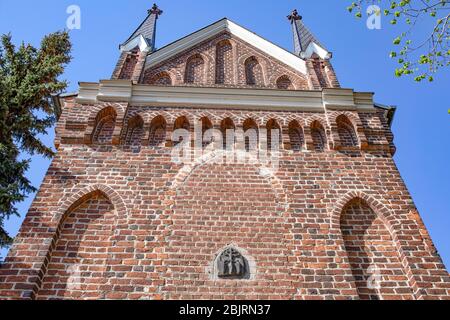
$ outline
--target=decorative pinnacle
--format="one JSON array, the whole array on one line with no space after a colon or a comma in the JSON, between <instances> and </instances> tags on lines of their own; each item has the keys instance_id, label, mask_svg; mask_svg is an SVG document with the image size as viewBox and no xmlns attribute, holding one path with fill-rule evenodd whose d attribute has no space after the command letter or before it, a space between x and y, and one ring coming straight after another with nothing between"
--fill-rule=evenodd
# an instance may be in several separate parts
<instances>
[{"instance_id":1,"label":"decorative pinnacle","mask_svg":"<svg viewBox=\"0 0 450 320\"><path fill-rule=\"evenodd\" d=\"M150 14L148 15L155 14L157 18L158 16L163 14L163 11L159 9L159 7L155 4L153 4L153 6L149 11L148 9L148 14Z\"/></svg>"},{"instance_id":2,"label":"decorative pinnacle","mask_svg":"<svg viewBox=\"0 0 450 320\"><path fill-rule=\"evenodd\" d=\"M287 17L289 21L291 21L292 24L293 22L298 20L302 20L302 16L299 15L297 9L294 9L291 14Z\"/></svg>"}]
</instances>

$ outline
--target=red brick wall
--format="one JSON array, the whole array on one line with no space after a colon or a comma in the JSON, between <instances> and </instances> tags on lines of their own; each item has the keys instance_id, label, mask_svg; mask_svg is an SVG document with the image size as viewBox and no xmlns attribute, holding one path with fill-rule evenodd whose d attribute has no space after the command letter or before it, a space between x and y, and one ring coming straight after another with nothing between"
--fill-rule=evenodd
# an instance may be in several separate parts
<instances>
[{"instance_id":1,"label":"red brick wall","mask_svg":"<svg viewBox=\"0 0 450 320\"><path fill-rule=\"evenodd\" d=\"M234 61L233 54L233 48L229 40L224 40L216 44L216 84L233 84L233 59Z\"/></svg>"},{"instance_id":2,"label":"red brick wall","mask_svg":"<svg viewBox=\"0 0 450 320\"><path fill-rule=\"evenodd\" d=\"M171 299L180 298L234 298L351 299L367 298L374 293L366 291L364 279L367 263L375 262L383 274L379 298L449 299L450 279L432 243L392 158L392 135L381 113L347 111L307 112L283 112L182 108L135 107L120 103L91 105L80 105L68 98L57 128L58 151L4 265L0 271L0 298L47 298L57 296L75 297L80 294L77 290L67 290L66 269L81 263L82 286L90 286L85 298ZM171 162L170 134L177 127L193 128L194 121L206 117L216 129L234 126L238 129L279 125L283 131L279 171L272 173L260 165L214 165L209 161L184 166ZM221 249L233 244L249 261L251 277L245 280L214 280L214 262ZM337 120L344 113L353 126L360 142L358 148L346 146L340 139ZM93 137L100 119L115 113L111 144L99 145ZM316 152L313 136L320 122L329 147L322 152ZM303 135L305 148L299 149L288 131L294 125ZM129 149L127 141L140 141L139 149ZM127 138L142 126L140 137Z\"/></svg>"},{"instance_id":3,"label":"red brick wall","mask_svg":"<svg viewBox=\"0 0 450 320\"><path fill-rule=\"evenodd\" d=\"M385 299L413 299L413 294L412 289L408 283L408 279L400 261L399 255L386 224L376 214L364 200L359 199L355 199L344 208L341 218L341 229L346 249L358 292L359 298L376 300ZM379 289L373 282L378 275L380 278L380 282L384 284ZM374 279L371 281L370 276Z\"/></svg>"},{"instance_id":4,"label":"red brick wall","mask_svg":"<svg viewBox=\"0 0 450 320\"><path fill-rule=\"evenodd\" d=\"M206 41L160 64L145 70L143 75L142 82L148 84L161 84L155 82L155 76L164 72L171 76L171 85L187 85L192 84L191 75L186 73L196 70L198 74L195 84L199 86L205 86L252 87L257 86L275 89L279 87L281 77L284 84L282 89L310 89L310 77L295 70L237 38L226 33ZM199 55L203 61L202 67L194 68L190 61L195 57L197 62ZM285 88L288 82L292 83Z\"/></svg>"},{"instance_id":5,"label":"red brick wall","mask_svg":"<svg viewBox=\"0 0 450 320\"><path fill-rule=\"evenodd\" d=\"M163 245L167 257L159 268L166 281L161 290L163 297L173 299L290 299L295 292L295 288L291 284L293 280L288 271L292 266L286 257L292 256L290 241L291 229L285 218L280 215L276 196L269 181L263 177L254 166L238 165L205 165L191 174L177 192L171 217L172 223L168 231L167 240ZM214 277L211 265L220 250L231 244L245 250L247 259L257 263L250 280L219 280Z\"/></svg>"},{"instance_id":6,"label":"red brick wall","mask_svg":"<svg viewBox=\"0 0 450 320\"><path fill-rule=\"evenodd\" d=\"M109 253L113 246L112 237L116 219L113 204L102 194L96 192L91 195L82 203L68 212L67 217L62 223L58 240L47 267L47 271L43 280L41 290L38 291L37 299L53 299L57 298L74 299L95 299L108 298L104 293L114 288L108 280L107 274L108 270L108 259Z\"/></svg>"}]
</instances>

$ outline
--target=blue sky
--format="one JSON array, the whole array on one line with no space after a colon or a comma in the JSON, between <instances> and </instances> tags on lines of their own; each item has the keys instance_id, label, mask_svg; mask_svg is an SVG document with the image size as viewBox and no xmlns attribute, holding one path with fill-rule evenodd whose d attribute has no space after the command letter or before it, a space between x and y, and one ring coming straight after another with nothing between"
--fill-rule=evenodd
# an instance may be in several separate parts
<instances>
[{"instance_id":1,"label":"blue sky","mask_svg":"<svg viewBox=\"0 0 450 320\"><path fill-rule=\"evenodd\" d=\"M326 47L333 52L333 64L342 86L360 91L374 91L376 101L384 104L397 105L398 109L393 129L398 150L395 160L437 248L449 269L450 265L450 151L450 115L446 112L450 107L448 95L450 84L450 75L448 71L437 76L434 83L417 84L409 79L394 78L393 71L397 65L387 57L392 48L392 40L399 33L398 28L389 26L388 19L382 19L382 30L368 30L364 21L355 19L345 9L350 1L269 1L243 1L239 0L217 1L198 0L194 1L162 0L157 3L165 12L158 21L157 48L162 46L222 18L227 17L258 34L287 49L292 50L292 37L289 23L286 18L293 8L297 8L307 24ZM147 0L119 1L55 0L25 1L0 0L0 33L12 32L15 42L23 41L38 45L40 40L45 34L65 28L67 16L66 10L69 5L75 4L81 8L81 30L71 31L74 47L72 61L64 77L70 81L69 91L76 91L78 81L96 81L110 77L118 57L118 45L128 38L145 16L152 3ZM35 186L39 187L50 161L34 156L28 175ZM19 206L22 218L11 218L5 225L12 235L16 234L34 196L33 194ZM52 130L44 139L51 146L54 134ZM417 31L419 36L425 36L426 27L422 26Z\"/></svg>"}]
</instances>

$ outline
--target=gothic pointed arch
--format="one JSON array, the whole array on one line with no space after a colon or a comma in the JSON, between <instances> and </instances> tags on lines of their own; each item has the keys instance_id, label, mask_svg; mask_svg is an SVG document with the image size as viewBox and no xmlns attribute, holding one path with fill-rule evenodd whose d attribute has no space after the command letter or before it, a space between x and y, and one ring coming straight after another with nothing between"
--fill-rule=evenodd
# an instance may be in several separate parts
<instances>
[{"instance_id":1,"label":"gothic pointed arch","mask_svg":"<svg viewBox=\"0 0 450 320\"><path fill-rule=\"evenodd\" d=\"M267 151L271 151L273 147L275 152L276 151L280 149L282 145L282 134L281 127L278 122L278 121L274 119L269 119L266 125L267 135ZM275 142L278 142L278 146L276 146ZM279 141L277 141L273 139L277 139Z\"/></svg>"},{"instance_id":2,"label":"gothic pointed arch","mask_svg":"<svg viewBox=\"0 0 450 320\"><path fill-rule=\"evenodd\" d=\"M154 147L157 146L163 146L166 140L166 136L167 124L165 119L161 114L153 119L152 120L150 126L149 144Z\"/></svg>"},{"instance_id":3,"label":"gothic pointed arch","mask_svg":"<svg viewBox=\"0 0 450 320\"><path fill-rule=\"evenodd\" d=\"M113 243L118 214L126 217L126 208L120 196L112 188L102 185L93 185L79 191L61 202L59 211L54 216L54 222L57 227L47 253L47 258L41 268L42 277L35 293L37 299L48 299L52 298L67 299L104 299L105 290L101 289L107 278L106 273L109 262L106 248L110 248ZM55 286L54 279L56 275L59 280ZM85 278L89 278L89 283L83 282Z\"/></svg>"},{"instance_id":4,"label":"gothic pointed arch","mask_svg":"<svg viewBox=\"0 0 450 320\"><path fill-rule=\"evenodd\" d=\"M92 137L92 142L95 144L111 144L113 139L114 132L116 123L117 113L113 107L109 106L99 111L95 119L95 125Z\"/></svg>"},{"instance_id":5,"label":"gothic pointed arch","mask_svg":"<svg viewBox=\"0 0 450 320\"><path fill-rule=\"evenodd\" d=\"M185 138L186 136L186 139L189 133L190 135L191 126L186 116L179 116L175 121L173 131L174 129L174 132L180 129L181 129L185 130L184 134L185 135L177 137L180 139L178 141L174 141L174 145L176 145L183 141Z\"/></svg>"},{"instance_id":6,"label":"gothic pointed arch","mask_svg":"<svg viewBox=\"0 0 450 320\"><path fill-rule=\"evenodd\" d=\"M213 137L206 137L206 134L208 130L213 129L213 125L211 121L208 117L205 116L200 119L200 120L202 128L202 147L204 148L207 146L211 144Z\"/></svg>"},{"instance_id":7,"label":"gothic pointed arch","mask_svg":"<svg viewBox=\"0 0 450 320\"><path fill-rule=\"evenodd\" d=\"M290 122L288 127L289 131L289 137L292 151L300 151L304 148L305 142L303 129L302 128L296 120L294 120Z\"/></svg>"},{"instance_id":8,"label":"gothic pointed arch","mask_svg":"<svg viewBox=\"0 0 450 320\"><path fill-rule=\"evenodd\" d=\"M259 131L257 123L251 118L245 120L243 124L244 138L245 149L247 152L259 150Z\"/></svg>"},{"instance_id":9,"label":"gothic pointed arch","mask_svg":"<svg viewBox=\"0 0 450 320\"><path fill-rule=\"evenodd\" d=\"M326 133L324 128L320 122L316 120L311 123L311 136L313 143L314 150L318 152L323 152L327 150L327 138Z\"/></svg>"},{"instance_id":10,"label":"gothic pointed arch","mask_svg":"<svg viewBox=\"0 0 450 320\"><path fill-rule=\"evenodd\" d=\"M141 116L139 115L135 115L128 120L126 136L125 137L125 146L130 148L134 151L139 151L144 133L144 122Z\"/></svg>"},{"instance_id":11,"label":"gothic pointed arch","mask_svg":"<svg viewBox=\"0 0 450 320\"><path fill-rule=\"evenodd\" d=\"M352 199L343 207L340 218L340 228L352 273L354 278L357 291L360 299L365 300L377 300L393 298L410 299L414 297L407 275L402 264L398 249L391 232L384 218L376 213L368 203L363 199L358 196Z\"/></svg>"},{"instance_id":12,"label":"gothic pointed arch","mask_svg":"<svg viewBox=\"0 0 450 320\"><path fill-rule=\"evenodd\" d=\"M354 125L352 123L348 118L348 117L344 115L339 115L336 119L337 128L340 141L340 145L344 147L354 147L358 146L358 140Z\"/></svg>"},{"instance_id":13,"label":"gothic pointed arch","mask_svg":"<svg viewBox=\"0 0 450 320\"><path fill-rule=\"evenodd\" d=\"M215 263L214 267L215 273L215 277L222 280L241 280L250 279L251 274L250 265L248 260L243 253L239 249L234 246L228 246L220 252L217 257Z\"/></svg>"},{"instance_id":14,"label":"gothic pointed arch","mask_svg":"<svg viewBox=\"0 0 450 320\"><path fill-rule=\"evenodd\" d=\"M221 130L223 138L223 149L234 149L231 147L233 147L236 141L235 134L235 130L236 128L234 123L232 119L228 117L221 121Z\"/></svg>"}]
</instances>

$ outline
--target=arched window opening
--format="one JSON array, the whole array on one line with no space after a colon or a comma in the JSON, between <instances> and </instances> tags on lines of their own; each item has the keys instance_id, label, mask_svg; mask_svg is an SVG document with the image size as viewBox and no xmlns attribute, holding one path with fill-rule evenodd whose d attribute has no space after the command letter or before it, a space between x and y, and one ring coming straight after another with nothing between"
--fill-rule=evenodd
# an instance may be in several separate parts
<instances>
[{"instance_id":1,"label":"arched window opening","mask_svg":"<svg viewBox=\"0 0 450 320\"><path fill-rule=\"evenodd\" d=\"M202 147L205 148L209 145L214 141L214 137L212 135L208 140L207 137L205 135L205 133L209 130L213 128L213 126L210 120L206 117L203 117L199 120L201 120L202 128Z\"/></svg>"},{"instance_id":2,"label":"arched window opening","mask_svg":"<svg viewBox=\"0 0 450 320\"><path fill-rule=\"evenodd\" d=\"M150 146L156 147L159 146L164 146L166 139L166 120L161 116L156 116L152 121L150 125Z\"/></svg>"},{"instance_id":3,"label":"arched window opening","mask_svg":"<svg viewBox=\"0 0 450 320\"><path fill-rule=\"evenodd\" d=\"M245 67L246 81L247 85L257 86L261 86L264 84L262 68L256 57L252 56L245 61Z\"/></svg>"},{"instance_id":4,"label":"arched window opening","mask_svg":"<svg viewBox=\"0 0 450 320\"><path fill-rule=\"evenodd\" d=\"M221 129L223 137L223 149L227 149L229 150L233 149L236 142L235 129L235 125L231 118L227 118L221 121Z\"/></svg>"},{"instance_id":5,"label":"arched window opening","mask_svg":"<svg viewBox=\"0 0 450 320\"><path fill-rule=\"evenodd\" d=\"M116 119L117 115L113 107L107 107L99 112L96 117L95 123L95 127L93 137L93 143L101 144L105 145L107 144L111 144L115 128Z\"/></svg>"},{"instance_id":6,"label":"arched window opening","mask_svg":"<svg viewBox=\"0 0 450 320\"><path fill-rule=\"evenodd\" d=\"M126 135L125 144L126 146L131 148L132 151L137 152L140 150L142 139L144 132L143 128L144 126L144 122L141 116L137 115L133 117L128 121L127 133Z\"/></svg>"},{"instance_id":7,"label":"arched window opening","mask_svg":"<svg viewBox=\"0 0 450 320\"><path fill-rule=\"evenodd\" d=\"M100 289L104 282L105 277L108 270L108 260L105 248L113 247L113 241L114 229L117 222L116 209L107 196L99 191L94 191L75 202L65 214L58 228L56 242L49 256L39 291L38 290L36 299L79 299L87 296L91 299L104 299L104 291ZM55 290L55 275L57 275L58 283L58 290Z\"/></svg>"},{"instance_id":8,"label":"arched window opening","mask_svg":"<svg viewBox=\"0 0 450 320\"><path fill-rule=\"evenodd\" d=\"M336 120L339 138L340 138L340 142L341 146L348 147L354 147L358 146L358 141L355 130L353 125L348 118L344 115L340 115Z\"/></svg>"},{"instance_id":9,"label":"arched window opening","mask_svg":"<svg viewBox=\"0 0 450 320\"><path fill-rule=\"evenodd\" d=\"M278 89L287 90L293 90L294 88L293 84L289 77L285 75L284 75L279 78L278 79L276 83Z\"/></svg>"},{"instance_id":10,"label":"arched window opening","mask_svg":"<svg viewBox=\"0 0 450 320\"><path fill-rule=\"evenodd\" d=\"M292 151L301 151L303 148L305 143L303 131L302 129L296 120L293 120L289 125L289 134L291 146Z\"/></svg>"},{"instance_id":11,"label":"arched window opening","mask_svg":"<svg viewBox=\"0 0 450 320\"><path fill-rule=\"evenodd\" d=\"M282 144L282 133L281 128L277 121L273 119L270 119L267 123L266 127L267 131L267 150L270 152L273 148L273 152L280 151ZM277 145L273 142L278 142L278 145ZM278 140L273 140L276 139Z\"/></svg>"},{"instance_id":12,"label":"arched window opening","mask_svg":"<svg viewBox=\"0 0 450 320\"><path fill-rule=\"evenodd\" d=\"M158 74L157 74L152 77L148 83L148 84L152 85L163 86L168 86L172 85L172 81L170 75L166 72L162 72Z\"/></svg>"},{"instance_id":13,"label":"arched window opening","mask_svg":"<svg viewBox=\"0 0 450 320\"><path fill-rule=\"evenodd\" d=\"M390 296L394 299L410 299L414 297L407 277L403 269L399 254L389 230L384 222L371 208L367 202L359 198L355 198L344 207L341 215L340 226L351 269L360 299L365 300L375 300L386 299ZM395 282L395 286L391 285Z\"/></svg>"},{"instance_id":14,"label":"arched window opening","mask_svg":"<svg viewBox=\"0 0 450 320\"><path fill-rule=\"evenodd\" d=\"M245 119L243 126L244 136L245 150L248 152L253 151L251 152L258 150L259 148L259 132L258 127L256 123L253 119L247 119L246 121Z\"/></svg>"},{"instance_id":15,"label":"arched window opening","mask_svg":"<svg viewBox=\"0 0 450 320\"><path fill-rule=\"evenodd\" d=\"M233 80L232 81L233 71L233 51L231 43L227 40L223 40L217 44L216 49L216 84L232 84Z\"/></svg>"},{"instance_id":16,"label":"arched window opening","mask_svg":"<svg viewBox=\"0 0 450 320\"><path fill-rule=\"evenodd\" d=\"M200 84L204 82L204 61L202 57L198 54L195 55L189 58L186 64L185 77L185 83L190 84Z\"/></svg>"},{"instance_id":17,"label":"arched window opening","mask_svg":"<svg viewBox=\"0 0 450 320\"><path fill-rule=\"evenodd\" d=\"M177 118L174 125L174 131L175 131L179 129L183 129L187 131L185 134L186 138L187 137L189 133L190 136L190 124L188 120L185 116L180 116L182 117ZM173 141L174 145L177 145L183 141L184 141L184 139L181 135L179 138L179 141Z\"/></svg>"},{"instance_id":18,"label":"arched window opening","mask_svg":"<svg viewBox=\"0 0 450 320\"><path fill-rule=\"evenodd\" d=\"M311 132L314 148L315 151L319 152L323 152L328 149L327 148L327 140L325 131L322 125L317 121L315 121L311 126Z\"/></svg>"}]
</instances>

